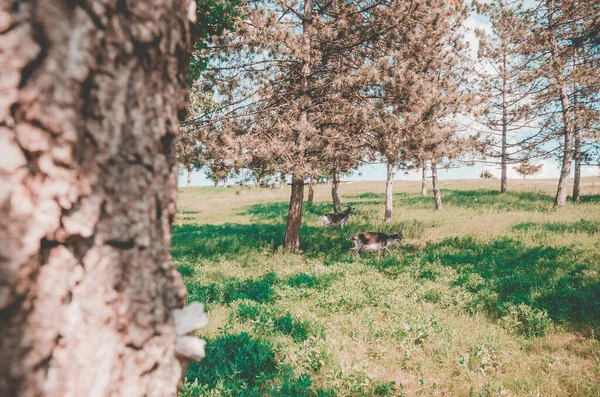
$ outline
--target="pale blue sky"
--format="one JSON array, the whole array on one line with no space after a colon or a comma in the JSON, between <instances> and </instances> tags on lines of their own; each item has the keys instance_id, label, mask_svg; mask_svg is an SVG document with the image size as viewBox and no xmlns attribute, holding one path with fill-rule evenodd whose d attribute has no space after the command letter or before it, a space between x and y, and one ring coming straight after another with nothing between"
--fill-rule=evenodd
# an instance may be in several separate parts
<instances>
[{"instance_id":1,"label":"pale blue sky","mask_svg":"<svg viewBox=\"0 0 600 397\"><path fill-rule=\"evenodd\" d=\"M477 179L484 169L492 173L498 178L500 174L499 168L495 166L476 164L475 166L469 167L465 166L446 170L441 168L438 172L438 176L441 180L458 179ZM341 178L345 181L385 181L386 177L386 166L383 164L373 164L360 167L359 172L355 172L353 176ZM559 178L559 170L558 163L553 160L545 160L538 162L544 164L540 173L531 179ZM192 178L192 186L212 186L213 182L206 178L203 171L194 171ZM405 174L401 171L397 171L395 180L420 180L421 176L420 171ZM596 176L600 174L598 167L594 166L582 167L582 176ZM179 176L179 186L186 186L187 170ZM508 170L508 176L512 179L518 179L521 177L510 166Z\"/></svg>"}]
</instances>

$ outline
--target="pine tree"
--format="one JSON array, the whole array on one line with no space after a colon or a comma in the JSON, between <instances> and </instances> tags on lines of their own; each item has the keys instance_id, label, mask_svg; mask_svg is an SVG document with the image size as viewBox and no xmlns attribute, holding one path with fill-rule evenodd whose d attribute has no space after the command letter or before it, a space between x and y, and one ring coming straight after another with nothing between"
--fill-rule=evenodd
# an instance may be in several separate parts
<instances>
[{"instance_id":1,"label":"pine tree","mask_svg":"<svg viewBox=\"0 0 600 397\"><path fill-rule=\"evenodd\" d=\"M479 73L482 92L486 99L483 125L487 128L482 134L484 153L485 157L501 165L500 192L504 193L507 189L507 165L520 162L537 154L537 146L527 130L534 127L534 120L529 108L528 104L537 86L532 82L522 83L521 72L530 58L521 53L522 40L526 33L525 25L520 23L519 16L523 11L520 0L516 1L495 0L488 3L475 3L477 11L490 18L491 33L487 34L481 30L476 32L480 39L478 56L481 69Z\"/></svg>"},{"instance_id":2,"label":"pine tree","mask_svg":"<svg viewBox=\"0 0 600 397\"><path fill-rule=\"evenodd\" d=\"M330 147L345 148L350 136L359 136L367 124L369 112L360 104L356 94L358 85L371 77L363 68L362 44L380 29L376 24L366 22L372 14L371 7L365 8L369 3L337 1L317 6L313 0L306 0L301 4L291 1L277 2L249 2L244 4L244 19L239 20L235 35L230 35L206 50L220 55L209 62L206 80L219 95L218 110L212 114L197 118L205 122L200 129L208 123L223 133L222 124L228 123L234 135L240 139L244 161L260 159L271 166L273 171L292 175L292 187L284 243L286 249L293 251L299 249L299 236L302 217L302 205L305 180L321 167L323 159L334 159L335 153L323 153ZM374 7L382 8L384 4Z\"/></svg>"},{"instance_id":3,"label":"pine tree","mask_svg":"<svg viewBox=\"0 0 600 397\"><path fill-rule=\"evenodd\" d=\"M545 135L552 138L556 136L560 137L559 147L555 150L561 152L561 169L554 207L565 208L575 145L580 146L581 131L593 129L598 119L598 108L595 103L598 93L598 52L594 40L593 32L598 14L598 5L591 1L585 1L586 7L574 0L546 0L536 2L533 8L523 14L522 23L530 27L522 52L535 59L536 63L531 63L522 80L535 82L538 86L535 99L532 105L543 118L542 124Z\"/></svg>"},{"instance_id":4,"label":"pine tree","mask_svg":"<svg viewBox=\"0 0 600 397\"><path fill-rule=\"evenodd\" d=\"M464 67L465 47L462 41L462 24L468 13L461 1L451 4L442 0L410 5L411 23L406 24L405 29L398 29L382 38L380 46L383 52L379 58L380 80L374 94L381 120L375 135L376 149L387 163L385 222L392 222L393 177L395 168L401 164L408 167L417 166L427 159L438 162L445 156L449 158L457 156L461 149L456 138L457 128L450 119L465 108L472 98L463 90L467 71Z\"/></svg>"}]
</instances>

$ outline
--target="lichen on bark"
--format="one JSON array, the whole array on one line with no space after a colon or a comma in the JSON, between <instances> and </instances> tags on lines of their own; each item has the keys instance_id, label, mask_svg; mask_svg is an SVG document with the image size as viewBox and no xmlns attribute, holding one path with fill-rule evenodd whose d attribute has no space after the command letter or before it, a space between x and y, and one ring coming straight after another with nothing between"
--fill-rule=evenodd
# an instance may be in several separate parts
<instances>
[{"instance_id":1,"label":"lichen on bark","mask_svg":"<svg viewBox=\"0 0 600 397\"><path fill-rule=\"evenodd\" d=\"M0 162L0 323L0 396L46 396L175 395L183 369L175 355L175 332L172 312L184 304L186 290L177 272L172 267L170 255L170 227L175 214L177 168L173 145L187 101L186 73L190 38L186 0L158 0L150 7L141 1L40 1L0 2L0 143L3 147Z\"/></svg>"}]
</instances>

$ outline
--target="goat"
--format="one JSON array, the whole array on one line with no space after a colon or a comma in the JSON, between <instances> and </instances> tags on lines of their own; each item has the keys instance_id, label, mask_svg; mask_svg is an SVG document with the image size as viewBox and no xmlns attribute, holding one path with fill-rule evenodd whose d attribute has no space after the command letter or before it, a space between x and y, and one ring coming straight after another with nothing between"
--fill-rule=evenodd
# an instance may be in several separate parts
<instances>
[{"instance_id":1,"label":"goat","mask_svg":"<svg viewBox=\"0 0 600 397\"><path fill-rule=\"evenodd\" d=\"M349 219L350 215L354 213L354 209L349 206L344 212L340 213L329 213L317 218L324 223L324 228L328 228L330 226L340 225L342 229L344 225Z\"/></svg>"},{"instance_id":2,"label":"goat","mask_svg":"<svg viewBox=\"0 0 600 397\"><path fill-rule=\"evenodd\" d=\"M380 259L382 251L388 249L389 244L398 239L400 244L402 243L403 236L401 232L396 234L389 235L384 233L372 232L365 232L352 237L352 241L355 246L350 250L355 252L370 251L378 251L378 260Z\"/></svg>"}]
</instances>

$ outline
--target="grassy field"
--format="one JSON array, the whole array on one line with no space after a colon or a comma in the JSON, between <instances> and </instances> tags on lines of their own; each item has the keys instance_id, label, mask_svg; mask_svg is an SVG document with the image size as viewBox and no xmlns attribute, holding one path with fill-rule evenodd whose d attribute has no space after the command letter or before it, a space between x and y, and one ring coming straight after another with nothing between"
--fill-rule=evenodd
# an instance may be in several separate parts
<instances>
[{"instance_id":1,"label":"grassy field","mask_svg":"<svg viewBox=\"0 0 600 397\"><path fill-rule=\"evenodd\" d=\"M342 201L358 210L343 231L336 228L323 230L317 217L331 210L329 185L317 186L315 206L305 209L300 255L281 252L289 189L201 188L180 189L177 219L173 234L173 259L189 290L189 300L205 301L211 324L199 334L208 341L206 358L200 363L191 364L181 396L461 396L600 396L600 177L583 179L583 200L562 211L551 210L556 181L509 181L512 192L500 196L496 191L498 181L443 181L444 212L433 212L433 197L420 198L420 183L399 181L395 185L394 224L383 224L384 182L342 184ZM350 255L350 236L363 231L403 232L406 241L378 260L376 254Z\"/></svg>"}]
</instances>

